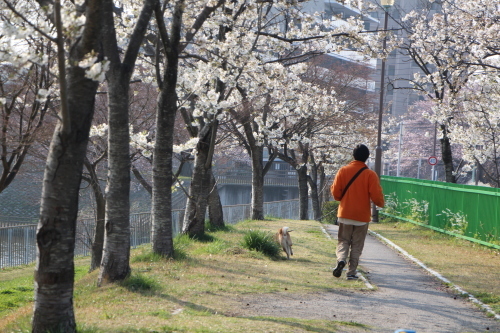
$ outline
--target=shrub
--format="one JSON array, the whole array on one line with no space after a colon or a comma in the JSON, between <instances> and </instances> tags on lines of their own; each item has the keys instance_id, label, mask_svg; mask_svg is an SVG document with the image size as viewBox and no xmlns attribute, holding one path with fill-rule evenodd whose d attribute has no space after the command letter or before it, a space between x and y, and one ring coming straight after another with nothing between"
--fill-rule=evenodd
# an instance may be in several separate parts
<instances>
[{"instance_id":1,"label":"shrub","mask_svg":"<svg viewBox=\"0 0 500 333\"><path fill-rule=\"evenodd\" d=\"M134 272L119 284L131 291L136 292L141 292L152 291L160 289L160 285L151 277L149 276Z\"/></svg>"},{"instance_id":2,"label":"shrub","mask_svg":"<svg viewBox=\"0 0 500 333\"><path fill-rule=\"evenodd\" d=\"M244 235L242 246L250 250L255 250L264 254L270 257L277 257L280 251L280 248L274 238L270 233L258 230L248 230Z\"/></svg>"},{"instance_id":3,"label":"shrub","mask_svg":"<svg viewBox=\"0 0 500 333\"><path fill-rule=\"evenodd\" d=\"M321 222L329 224L334 224L336 220L339 203L338 201L328 201L323 204L322 211L322 218Z\"/></svg>"}]
</instances>

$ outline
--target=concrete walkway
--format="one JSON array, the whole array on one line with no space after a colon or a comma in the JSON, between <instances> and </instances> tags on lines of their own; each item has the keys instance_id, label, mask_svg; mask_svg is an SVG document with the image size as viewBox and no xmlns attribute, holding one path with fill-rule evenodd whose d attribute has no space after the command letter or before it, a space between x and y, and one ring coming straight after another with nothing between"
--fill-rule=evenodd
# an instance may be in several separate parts
<instances>
[{"instance_id":1,"label":"concrete walkway","mask_svg":"<svg viewBox=\"0 0 500 333\"><path fill-rule=\"evenodd\" d=\"M360 264L367 275L369 282L376 287L376 291L364 293L356 293L335 299L335 320L353 321L368 325L374 328L371 332L393 332L397 329L412 329L419 333L427 333L492 332L500 332L500 321L487 317L485 313L470 302L454 295L440 282L425 271L400 255L373 236L368 235ZM324 227L335 243L338 227L333 225Z\"/></svg>"}]
</instances>

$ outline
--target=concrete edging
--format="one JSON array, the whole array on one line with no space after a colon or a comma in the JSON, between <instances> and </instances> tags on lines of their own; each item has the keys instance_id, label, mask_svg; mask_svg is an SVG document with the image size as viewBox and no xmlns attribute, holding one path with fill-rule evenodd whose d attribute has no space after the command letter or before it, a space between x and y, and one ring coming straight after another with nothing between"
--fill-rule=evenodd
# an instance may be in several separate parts
<instances>
[{"instance_id":1,"label":"concrete edging","mask_svg":"<svg viewBox=\"0 0 500 333\"><path fill-rule=\"evenodd\" d=\"M431 269L424 264L419 260L411 255L406 251L388 239L373 231L369 230L370 234L378 238L385 243L399 252L405 257L424 269L432 275L440 280L445 283L449 285L455 290L461 294L465 296L471 301L476 304L485 311L491 314L495 319L500 320L500 315L493 311L491 307L483 303L476 298L472 295L450 281L437 272Z\"/></svg>"}]
</instances>

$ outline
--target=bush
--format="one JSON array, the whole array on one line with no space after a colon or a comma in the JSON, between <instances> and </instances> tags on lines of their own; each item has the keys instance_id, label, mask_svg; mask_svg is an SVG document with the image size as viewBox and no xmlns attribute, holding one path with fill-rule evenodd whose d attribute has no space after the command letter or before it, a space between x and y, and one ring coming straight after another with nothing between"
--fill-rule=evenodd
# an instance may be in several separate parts
<instances>
[{"instance_id":1,"label":"bush","mask_svg":"<svg viewBox=\"0 0 500 333\"><path fill-rule=\"evenodd\" d=\"M161 288L160 286L152 277L138 273L133 273L120 283L121 285L131 291L136 292L144 292L157 290Z\"/></svg>"},{"instance_id":2,"label":"bush","mask_svg":"<svg viewBox=\"0 0 500 333\"><path fill-rule=\"evenodd\" d=\"M322 223L333 224L334 224L337 218L337 214L339 203L338 201L328 201L323 204L322 211Z\"/></svg>"},{"instance_id":3,"label":"bush","mask_svg":"<svg viewBox=\"0 0 500 333\"><path fill-rule=\"evenodd\" d=\"M280 248L274 238L270 233L258 230L250 230L245 233L242 246L250 250L255 250L264 254L270 257L277 257L280 251Z\"/></svg>"}]
</instances>

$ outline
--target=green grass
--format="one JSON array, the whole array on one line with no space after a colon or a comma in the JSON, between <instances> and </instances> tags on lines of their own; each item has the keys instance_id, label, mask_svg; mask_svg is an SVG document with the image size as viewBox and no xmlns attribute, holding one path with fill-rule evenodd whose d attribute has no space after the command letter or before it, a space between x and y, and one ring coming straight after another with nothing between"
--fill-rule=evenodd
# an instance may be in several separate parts
<instances>
[{"instance_id":1,"label":"green grass","mask_svg":"<svg viewBox=\"0 0 500 333\"><path fill-rule=\"evenodd\" d=\"M267 232L260 230L249 230L245 232L242 244L242 246L250 250L254 250L262 253L267 256L271 258L277 257L280 251L280 247L273 238L273 235Z\"/></svg>"},{"instance_id":2,"label":"green grass","mask_svg":"<svg viewBox=\"0 0 500 333\"><path fill-rule=\"evenodd\" d=\"M80 258L75 261L76 269L74 301L78 332L92 333L103 332L260 332L365 332L370 329L356 322L256 316L250 312L241 299L256 299L268 295L309 295L318 293L367 290L363 282L332 278L331 268L335 260L334 253L335 243L325 237L317 221L273 220L263 221L246 221L222 230L214 229L201 238L179 236L174 239L174 258L166 258L153 254L149 245L144 245L132 251L131 261L132 275L123 282L96 287L98 271L87 273L89 260ZM385 222L371 225L371 229L390 239L430 267L492 307L495 311L500 312L500 288L498 276L500 269L500 253L480 246L407 223L396 223L385 220ZM0 332L29 332L33 295L33 266L0 271L0 328ZM243 245L250 229L269 239L282 226L293 228L294 256L289 261L281 250L273 258Z\"/></svg>"},{"instance_id":3,"label":"green grass","mask_svg":"<svg viewBox=\"0 0 500 333\"><path fill-rule=\"evenodd\" d=\"M0 271L0 317L4 316L9 313L33 301L34 291L34 282L33 275L34 265L27 265L15 268L11 268ZM77 266L75 269L75 279L79 279L87 273L88 267L82 266Z\"/></svg>"},{"instance_id":4,"label":"green grass","mask_svg":"<svg viewBox=\"0 0 500 333\"><path fill-rule=\"evenodd\" d=\"M257 297L261 295L285 293L298 295L337 290L366 290L365 285L359 281L355 282L331 278L331 267L335 261L332 241L322 233L318 221L273 220L264 221L248 221L220 230L214 228L204 237L194 238L179 236L174 239L175 258L166 258L153 254L148 244L132 250L131 261L132 274L123 282L96 287L98 272L87 273L89 263L76 260L77 274L74 297L75 313L79 332L250 332L254 331L285 332L295 331L334 332L361 332L365 330L356 323L346 323L329 320L317 320L252 316L239 297ZM11 304L6 312L0 314L0 332L29 332L32 311L33 283L33 266L17 269L0 272L0 290L7 290L6 295L22 294L25 298ZM280 250L272 257L244 246L244 239L250 229L259 233L267 244L278 229L286 225L294 230L294 258L288 261L284 252ZM0 304L8 303L0 296Z\"/></svg>"},{"instance_id":5,"label":"green grass","mask_svg":"<svg viewBox=\"0 0 500 333\"><path fill-rule=\"evenodd\" d=\"M161 289L160 285L155 279L148 275L137 272L134 272L119 284L131 291L136 292L149 292Z\"/></svg>"}]
</instances>

